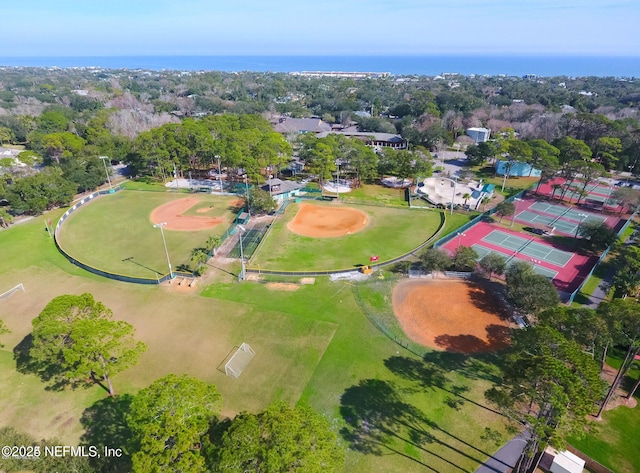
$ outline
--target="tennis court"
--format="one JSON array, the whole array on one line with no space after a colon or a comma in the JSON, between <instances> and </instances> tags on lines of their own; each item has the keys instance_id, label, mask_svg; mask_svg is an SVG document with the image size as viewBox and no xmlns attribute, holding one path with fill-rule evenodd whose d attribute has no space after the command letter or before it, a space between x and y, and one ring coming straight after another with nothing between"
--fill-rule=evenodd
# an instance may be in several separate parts
<instances>
[{"instance_id":1,"label":"tennis court","mask_svg":"<svg viewBox=\"0 0 640 473\"><path fill-rule=\"evenodd\" d=\"M571 260L573 254L568 252L562 251L535 241L534 239L527 239L497 230L492 231L481 240L486 242L515 252L514 254L520 254L548 262L556 266L563 267Z\"/></svg>"},{"instance_id":2,"label":"tennis court","mask_svg":"<svg viewBox=\"0 0 640 473\"><path fill-rule=\"evenodd\" d=\"M245 259L249 259L253 254L265 233L266 233L267 227L265 227L252 229L240 234L242 239L243 251ZM229 258L240 258L240 241L238 240L230 251L228 255Z\"/></svg>"},{"instance_id":3,"label":"tennis court","mask_svg":"<svg viewBox=\"0 0 640 473\"><path fill-rule=\"evenodd\" d=\"M473 244L472 247L478 255L478 261L488 254L493 253L499 255L503 257L507 260L507 268L516 261L522 261L519 259L514 258L514 255L508 256L504 253L487 248L478 244ZM558 272L549 269L531 262L528 263L532 265L534 272L535 272L552 280L558 275Z\"/></svg>"},{"instance_id":4,"label":"tennis court","mask_svg":"<svg viewBox=\"0 0 640 473\"><path fill-rule=\"evenodd\" d=\"M578 224L564 220L558 219L558 217L554 217L533 212L528 210L524 210L516 215L515 219L519 221L534 224L539 224L549 227L554 227L557 231L568 234L575 234Z\"/></svg>"},{"instance_id":5,"label":"tennis court","mask_svg":"<svg viewBox=\"0 0 640 473\"><path fill-rule=\"evenodd\" d=\"M606 217L577 210L573 208L541 202L536 202L530 206L529 209L553 215L559 217L577 221L582 221L583 215L587 215L587 221L592 221L605 222Z\"/></svg>"}]
</instances>

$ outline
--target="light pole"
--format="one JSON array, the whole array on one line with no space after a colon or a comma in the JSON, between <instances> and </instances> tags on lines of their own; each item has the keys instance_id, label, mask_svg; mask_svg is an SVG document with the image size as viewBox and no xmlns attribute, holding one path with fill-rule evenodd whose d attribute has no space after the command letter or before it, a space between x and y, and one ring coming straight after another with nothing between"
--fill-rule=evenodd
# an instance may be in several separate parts
<instances>
[{"instance_id":1,"label":"light pole","mask_svg":"<svg viewBox=\"0 0 640 473\"><path fill-rule=\"evenodd\" d=\"M510 227L513 227L516 215L517 215L518 211L518 206L517 202L519 202L523 199L517 198L512 199L516 202L515 206L515 210L513 215L512 218Z\"/></svg>"},{"instance_id":2,"label":"light pole","mask_svg":"<svg viewBox=\"0 0 640 473\"><path fill-rule=\"evenodd\" d=\"M454 180L453 193L451 204L450 213L451 216L453 212L454 202L456 194L457 177L455 176L453 176Z\"/></svg>"},{"instance_id":3,"label":"light pole","mask_svg":"<svg viewBox=\"0 0 640 473\"><path fill-rule=\"evenodd\" d=\"M111 191L113 188L110 179L109 173L107 168L106 161L107 159L111 159L107 156L101 156L99 157L103 162L107 179L110 189Z\"/></svg>"},{"instance_id":4,"label":"light pole","mask_svg":"<svg viewBox=\"0 0 640 473\"><path fill-rule=\"evenodd\" d=\"M337 170L336 189L336 198L339 199L339 184L340 166L340 162L338 161L336 161L337 166Z\"/></svg>"},{"instance_id":5,"label":"light pole","mask_svg":"<svg viewBox=\"0 0 640 473\"><path fill-rule=\"evenodd\" d=\"M239 276L239 280L241 281L245 279L245 265L243 249L242 234L242 233L247 230L242 226L240 225L236 225L239 230L239 244L240 248L241 264L241 272Z\"/></svg>"},{"instance_id":6,"label":"light pole","mask_svg":"<svg viewBox=\"0 0 640 473\"><path fill-rule=\"evenodd\" d=\"M220 192L224 191L223 190L222 186L221 171L221 157L218 155L214 156L216 157L218 164L218 177L220 189Z\"/></svg>"},{"instance_id":7,"label":"light pole","mask_svg":"<svg viewBox=\"0 0 640 473\"><path fill-rule=\"evenodd\" d=\"M161 222L153 225L154 228L160 228L161 233L164 247L168 265L169 269L170 280L171 279L173 279L172 265L171 264L169 256L163 229L163 227L167 225L167 223L165 222Z\"/></svg>"},{"instance_id":8,"label":"light pole","mask_svg":"<svg viewBox=\"0 0 640 473\"><path fill-rule=\"evenodd\" d=\"M574 237L575 238L577 238L579 231L580 227L584 221L585 221L588 216L589 215L581 213L577 216L581 218L581 219L577 227L576 226L576 231Z\"/></svg>"},{"instance_id":9,"label":"light pole","mask_svg":"<svg viewBox=\"0 0 640 473\"><path fill-rule=\"evenodd\" d=\"M247 174L243 174L242 178L243 177L244 178L246 190L247 208L247 212L250 219L251 214L250 213L249 191L248 184L248 178Z\"/></svg>"},{"instance_id":10,"label":"light pole","mask_svg":"<svg viewBox=\"0 0 640 473\"><path fill-rule=\"evenodd\" d=\"M611 183L609 186L609 192L606 197L602 207L602 212L604 212L609 199L613 191L613 186Z\"/></svg>"},{"instance_id":11,"label":"light pole","mask_svg":"<svg viewBox=\"0 0 640 473\"><path fill-rule=\"evenodd\" d=\"M466 234L462 232L457 232L458 239L458 243L457 248L460 248L462 238L466 236Z\"/></svg>"},{"instance_id":12,"label":"light pole","mask_svg":"<svg viewBox=\"0 0 640 473\"><path fill-rule=\"evenodd\" d=\"M270 197L272 197L272 186L271 181L273 177L273 175L271 174L269 174L269 181L268 179L269 191Z\"/></svg>"}]
</instances>

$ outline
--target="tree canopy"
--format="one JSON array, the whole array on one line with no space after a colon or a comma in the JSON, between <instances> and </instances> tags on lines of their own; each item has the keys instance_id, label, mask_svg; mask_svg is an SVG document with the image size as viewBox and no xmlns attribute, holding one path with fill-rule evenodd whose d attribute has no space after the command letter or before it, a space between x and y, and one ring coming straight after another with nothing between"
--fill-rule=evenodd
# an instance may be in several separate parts
<instances>
[{"instance_id":1,"label":"tree canopy","mask_svg":"<svg viewBox=\"0 0 640 473\"><path fill-rule=\"evenodd\" d=\"M132 459L134 471L147 473L160 472L196 472L205 471L205 460L202 454L202 446L211 423L221 411L221 397L214 386L186 375L179 376L171 374L157 380L137 394L131 404L127 422L133 434L133 441L130 447L133 452Z\"/></svg>"},{"instance_id":2,"label":"tree canopy","mask_svg":"<svg viewBox=\"0 0 640 473\"><path fill-rule=\"evenodd\" d=\"M490 389L485 395L512 418L523 421L531 435L523 454L513 471L517 473L529 473L535 470L536 460L548 444L562 449L566 435L584 435L585 417L593 412L596 401L601 398L604 387L598 364L574 342L566 339L562 334L547 326L542 325L515 331L512 336L512 348L504 365L504 375L501 385Z\"/></svg>"},{"instance_id":3,"label":"tree canopy","mask_svg":"<svg viewBox=\"0 0 640 473\"><path fill-rule=\"evenodd\" d=\"M139 356L146 348L145 344L134 340L134 329L128 322L111 320L112 312L100 302L94 300L91 294L86 293L79 296L73 295L63 295L52 299L32 322L33 344L29 355L43 365L45 370L55 367L60 378L67 381L83 380L89 377L96 382L102 380L107 384L110 395L115 394L111 379L112 376L137 363Z\"/></svg>"},{"instance_id":4,"label":"tree canopy","mask_svg":"<svg viewBox=\"0 0 640 473\"><path fill-rule=\"evenodd\" d=\"M336 433L332 431L327 420L305 405L292 408L282 402L277 402L259 414L242 414L234 419L230 427L224 434L217 455L217 471L224 473L245 473L256 472L290 473L295 472L313 473L336 472L342 469L345 453L338 440Z\"/></svg>"},{"instance_id":5,"label":"tree canopy","mask_svg":"<svg viewBox=\"0 0 640 473\"><path fill-rule=\"evenodd\" d=\"M510 265L506 272L507 295L510 301L517 307L528 313L536 313L542 310L553 307L559 303L559 297L557 291L549 279L546 277L535 273L533 267L528 263L524 261L517 261Z\"/></svg>"}]
</instances>

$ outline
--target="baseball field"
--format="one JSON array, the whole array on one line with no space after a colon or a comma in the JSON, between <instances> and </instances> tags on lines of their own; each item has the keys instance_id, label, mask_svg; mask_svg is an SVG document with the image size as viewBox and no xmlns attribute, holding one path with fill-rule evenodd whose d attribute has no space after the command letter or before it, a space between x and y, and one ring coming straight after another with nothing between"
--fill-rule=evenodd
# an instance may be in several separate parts
<instances>
[{"instance_id":1,"label":"baseball field","mask_svg":"<svg viewBox=\"0 0 640 473\"><path fill-rule=\"evenodd\" d=\"M223 234L229 227L244 201L233 196L192 195L124 190L112 195L98 197L95 201L85 204L69 216L60 229L57 242L72 257L95 268L114 273L137 277L156 278L168 273L168 265L161 232L154 224L165 223L163 231L168 253L174 270L190 264L191 251L195 248L204 247L209 236Z\"/></svg>"},{"instance_id":2,"label":"baseball field","mask_svg":"<svg viewBox=\"0 0 640 473\"><path fill-rule=\"evenodd\" d=\"M257 412L278 398L293 403L307 403L327 417L349 450L344 472L407 472L463 470L472 471L497 448L492 437L483 436L486 427L506 439L504 420L484 405L483 392L497 376L494 365L486 358L436 351L423 358L408 352L381 333L364 315L354 295L354 286L349 282L316 278L314 284L302 284L296 279L286 280L287 285L237 282L233 266L212 268L194 291L183 292L173 285L149 286L124 283L100 277L76 267L57 251L44 226L45 218L57 219L63 210L0 231L0 292L22 283L26 289L0 301L0 317L12 332L1 337L0 359L2 402L0 406L0 425L14 426L38 438L58 438L62 442L77 446L81 438L98 440L114 417L99 408L107 393L100 388L54 390L36 374L19 367L13 354L28 345L31 321L55 295L88 292L114 311L114 318L131 323L148 348L137 365L113 377L114 387L119 394L133 394L166 373L187 373L215 384L223 397L223 416L245 411ZM227 376L218 368L229 352L245 341L257 353L238 380ZM153 231L148 214L163 202L159 193L157 204L138 214ZM392 311L392 301L374 296L370 302ZM124 235L117 235L110 226L111 238L125 238L128 226L122 225ZM99 200L78 212L77 216L99 204ZM134 244L130 250L145 251Z\"/></svg>"}]
</instances>

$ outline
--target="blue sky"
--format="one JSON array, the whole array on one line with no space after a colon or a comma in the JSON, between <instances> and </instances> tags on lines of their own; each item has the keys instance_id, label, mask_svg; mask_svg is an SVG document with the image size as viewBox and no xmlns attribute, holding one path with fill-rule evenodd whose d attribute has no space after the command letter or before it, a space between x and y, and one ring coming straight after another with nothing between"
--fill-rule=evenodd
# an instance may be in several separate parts
<instances>
[{"instance_id":1,"label":"blue sky","mask_svg":"<svg viewBox=\"0 0 640 473\"><path fill-rule=\"evenodd\" d=\"M0 10L0 56L189 55L338 55L361 54L372 55L395 54L559 54L640 56L640 0L628 0L322 0L318 1L300 0L111 0L104 2L85 0L6 0Z\"/></svg>"}]
</instances>

